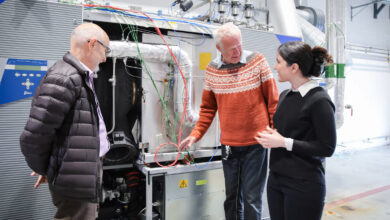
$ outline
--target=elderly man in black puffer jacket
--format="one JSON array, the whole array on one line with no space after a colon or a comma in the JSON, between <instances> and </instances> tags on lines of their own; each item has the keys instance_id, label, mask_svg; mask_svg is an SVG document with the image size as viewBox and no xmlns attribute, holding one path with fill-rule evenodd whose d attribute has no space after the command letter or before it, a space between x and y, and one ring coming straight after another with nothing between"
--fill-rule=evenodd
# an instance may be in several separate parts
<instances>
[{"instance_id":1,"label":"elderly man in black puffer jacket","mask_svg":"<svg viewBox=\"0 0 390 220\"><path fill-rule=\"evenodd\" d=\"M100 110L93 84L93 71L98 69L99 64L106 61L106 55L110 52L109 43L109 38L105 31L95 24L89 23L84 23L75 28L71 36L71 50L64 55L63 59L56 62L48 71L34 94L30 115L24 130L20 138L21 149L29 167L33 170L31 175L40 174L34 187L37 188L41 183L48 182L54 205L58 208L55 219L95 219L97 204L101 190L101 182L102 166L100 158L109 150L106 128Z\"/></svg>"}]
</instances>

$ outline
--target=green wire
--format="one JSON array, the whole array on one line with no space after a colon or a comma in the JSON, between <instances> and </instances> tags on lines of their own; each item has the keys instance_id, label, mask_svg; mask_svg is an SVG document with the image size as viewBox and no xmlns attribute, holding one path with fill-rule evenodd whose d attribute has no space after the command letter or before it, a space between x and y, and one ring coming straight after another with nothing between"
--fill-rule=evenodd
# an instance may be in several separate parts
<instances>
[{"instance_id":1,"label":"green wire","mask_svg":"<svg viewBox=\"0 0 390 220\"><path fill-rule=\"evenodd\" d=\"M176 124L177 120L177 112L175 111L174 125L173 136L174 141L176 141L176 128L177 122Z\"/></svg>"},{"instance_id":2,"label":"green wire","mask_svg":"<svg viewBox=\"0 0 390 220\"><path fill-rule=\"evenodd\" d=\"M160 100L163 106L165 114L165 120L168 121L169 121L169 116L166 104L158 89L156 84L151 74L150 73L149 69L144 60L140 51L140 49L138 43L138 37L136 33L138 30L132 25L127 24L131 32L133 38L135 42L136 42L138 55L142 64L146 71L149 77L152 81L152 83L155 89L158 94Z\"/></svg>"},{"instance_id":3,"label":"green wire","mask_svg":"<svg viewBox=\"0 0 390 220\"><path fill-rule=\"evenodd\" d=\"M124 15L116 15L119 17L123 18L130 31L134 41L136 44L137 48L137 52L142 65L145 69L148 75L152 82L153 86L155 89L159 97L159 99L163 107L165 115L165 119L166 123L167 123L169 127L170 125L169 115L167 107L166 102L160 93L154 80L146 63L144 60L139 47L138 40L138 34L137 36L138 29L137 27L127 23L128 22L124 19ZM174 127L174 133L173 138L175 142L176 140L176 125L177 115L175 112ZM121 24L119 23L121 28L123 33L123 28ZM107 8L101 7L100 8L106 9L107 11ZM100 7L96 7L97 9Z\"/></svg>"}]
</instances>

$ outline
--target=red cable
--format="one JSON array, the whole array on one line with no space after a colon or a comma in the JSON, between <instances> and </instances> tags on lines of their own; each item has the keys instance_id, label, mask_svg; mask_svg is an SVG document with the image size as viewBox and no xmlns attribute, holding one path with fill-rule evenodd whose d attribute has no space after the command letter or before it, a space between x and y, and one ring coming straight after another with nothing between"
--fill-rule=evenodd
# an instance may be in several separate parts
<instances>
[{"instance_id":1,"label":"red cable","mask_svg":"<svg viewBox=\"0 0 390 220\"><path fill-rule=\"evenodd\" d=\"M137 171L132 171L128 173L127 172L126 176L135 175L141 174Z\"/></svg>"},{"instance_id":2,"label":"red cable","mask_svg":"<svg viewBox=\"0 0 390 220\"><path fill-rule=\"evenodd\" d=\"M188 96L187 85L186 80L182 71L174 54L162 35L160 30L154 23L153 19L146 14L142 12L125 9L123 9L111 6L93 5L82 5L85 7L97 7L110 8L116 10L124 11L128 11L134 13L138 13L143 15L147 17L153 24L155 28L155 29L164 42L173 58L178 68L183 79L184 84L185 88L185 96L184 109L183 111L179 129L178 142L178 144L173 143L171 142L162 144L158 146L155 152L155 162L161 167L167 167L174 166L177 162L180 156L180 147L179 147L181 140L181 132L186 112L186 108L188 100ZM171 143L173 145L178 149L178 153L176 159L173 163L164 166L159 163L157 159L157 154L160 148Z\"/></svg>"}]
</instances>

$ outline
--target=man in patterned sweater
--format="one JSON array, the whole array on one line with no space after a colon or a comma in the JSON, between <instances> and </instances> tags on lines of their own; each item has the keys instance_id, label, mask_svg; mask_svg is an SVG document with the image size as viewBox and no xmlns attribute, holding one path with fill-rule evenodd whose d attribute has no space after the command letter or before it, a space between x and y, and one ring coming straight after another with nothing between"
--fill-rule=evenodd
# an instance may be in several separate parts
<instances>
[{"instance_id":1,"label":"man in patterned sweater","mask_svg":"<svg viewBox=\"0 0 390 220\"><path fill-rule=\"evenodd\" d=\"M188 148L205 134L211 123L217 111L220 119L223 170L225 179L226 197L224 205L226 220L241 219L243 214L245 220L261 220L261 201L267 170L266 163L266 151L257 142L254 137L258 131L263 131L268 126L273 127L272 119L276 109L279 97L277 87L268 63L263 55L242 50L241 32L238 27L231 23L227 23L219 28L214 35L217 49L222 55L210 63L206 69L205 84L203 93L199 120L190 135L182 141L181 148ZM243 197L240 199L240 192Z\"/></svg>"}]
</instances>

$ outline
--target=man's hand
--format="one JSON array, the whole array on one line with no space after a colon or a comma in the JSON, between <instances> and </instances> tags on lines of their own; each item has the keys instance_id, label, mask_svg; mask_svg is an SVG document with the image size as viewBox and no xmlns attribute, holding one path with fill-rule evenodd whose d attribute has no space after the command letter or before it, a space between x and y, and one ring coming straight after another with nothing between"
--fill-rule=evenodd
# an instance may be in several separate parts
<instances>
[{"instance_id":1,"label":"man's hand","mask_svg":"<svg viewBox=\"0 0 390 220\"><path fill-rule=\"evenodd\" d=\"M258 134L255 138L259 144L260 144L265 148L272 148L285 147L285 144L284 137L280 135L277 131L267 126L266 130L262 132L258 132Z\"/></svg>"},{"instance_id":2,"label":"man's hand","mask_svg":"<svg viewBox=\"0 0 390 220\"><path fill-rule=\"evenodd\" d=\"M46 176L40 175L39 176L36 183L35 183L34 187L35 189L38 188L41 183L47 183L47 179ZM37 173L33 171L30 175L31 176L35 176Z\"/></svg>"},{"instance_id":3,"label":"man's hand","mask_svg":"<svg viewBox=\"0 0 390 220\"><path fill-rule=\"evenodd\" d=\"M192 136L189 136L183 140L180 144L180 148L181 150L185 149L185 150L190 148L196 140L196 138Z\"/></svg>"}]
</instances>

